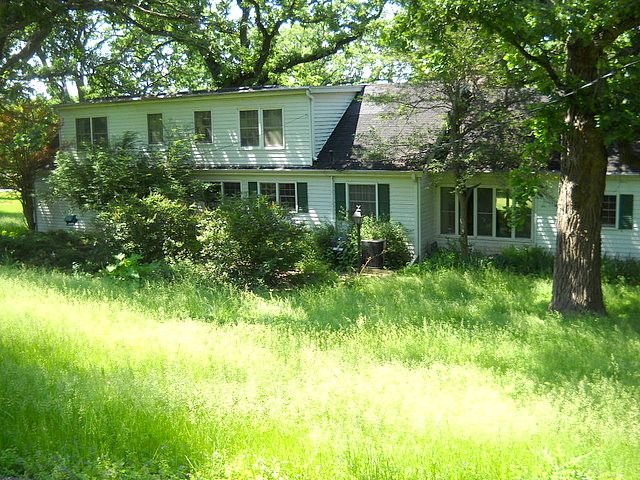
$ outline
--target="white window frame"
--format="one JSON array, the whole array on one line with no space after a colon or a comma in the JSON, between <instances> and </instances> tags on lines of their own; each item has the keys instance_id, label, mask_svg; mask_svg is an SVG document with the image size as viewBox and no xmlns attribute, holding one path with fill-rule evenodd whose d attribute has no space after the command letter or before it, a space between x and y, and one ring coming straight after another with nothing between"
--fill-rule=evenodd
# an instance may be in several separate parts
<instances>
[{"instance_id":1,"label":"white window frame","mask_svg":"<svg viewBox=\"0 0 640 480\"><path fill-rule=\"evenodd\" d=\"M75 134L76 148L82 147L77 143L77 120L85 119L89 119L91 142L92 147L96 145L94 138L93 125L93 118L105 118L107 125L107 141L109 138L109 120L107 115L100 115L102 116L84 117L75 117L74 122ZM57 135L61 135L61 131L59 131Z\"/></svg>"},{"instance_id":2,"label":"white window frame","mask_svg":"<svg viewBox=\"0 0 640 480\"><path fill-rule=\"evenodd\" d=\"M237 113L238 148L241 150L273 150L277 151L286 149L285 107L279 105L277 106L266 106L247 108L238 108ZM263 111L266 110L282 110L282 129L283 133L282 146L265 146ZM241 139L240 114L243 111L258 111L258 128L259 146L241 146Z\"/></svg>"},{"instance_id":3,"label":"white window frame","mask_svg":"<svg viewBox=\"0 0 640 480\"><path fill-rule=\"evenodd\" d=\"M379 210L378 187L378 182L354 182L350 183L346 183L346 205L349 210L351 201L350 200L350 189L351 185L362 186L374 186L375 196L375 207L376 219L380 218L379 217ZM351 212L347 212L349 217L349 219L354 212L352 210Z\"/></svg>"},{"instance_id":4,"label":"white window frame","mask_svg":"<svg viewBox=\"0 0 640 480\"><path fill-rule=\"evenodd\" d=\"M507 187L491 185L481 185L474 188L473 192L474 212L474 221L473 226L475 230L471 233L468 232L468 236L479 239L510 240L526 242L532 240L534 236L535 219L534 206L534 200L532 200L531 213L531 231L529 237L516 237L516 231L515 227L511 227L511 237L497 237L497 223L496 206L497 190L505 190L509 191ZM477 235L477 228L478 224L477 213L477 188L486 188L492 190L492 236L482 235ZM441 232L441 220L440 216L441 210L441 194L440 192L442 188L455 188L451 185L442 185L438 187L437 204L437 232ZM455 206L455 233L451 234L438 233L438 235L445 236L459 235L459 226L460 220L459 203L456 197ZM617 223L617 218L618 198L616 201L616 225ZM513 201L513 198L509 198Z\"/></svg>"},{"instance_id":5,"label":"white window frame","mask_svg":"<svg viewBox=\"0 0 640 480\"><path fill-rule=\"evenodd\" d=\"M214 141L213 120L213 112L214 111L205 109L203 110L194 110L193 113L193 118L194 122L193 124L194 128L193 130L195 135L197 135L196 130L196 113L201 112L209 112L210 116L210 121L211 137L209 141L199 141L197 142L198 144L213 145Z\"/></svg>"},{"instance_id":6,"label":"white window frame","mask_svg":"<svg viewBox=\"0 0 640 480\"><path fill-rule=\"evenodd\" d=\"M298 193L297 182L291 181L284 181L280 182L274 181L258 181L258 194L262 196L262 184L276 184L276 203L281 206L280 197L280 184L294 184L295 200L295 208L289 212L298 213L299 209L299 204Z\"/></svg>"},{"instance_id":7,"label":"white window frame","mask_svg":"<svg viewBox=\"0 0 640 480\"><path fill-rule=\"evenodd\" d=\"M612 230L617 230L619 226L619 212L620 204L619 206L620 200L619 198L620 194L618 193L609 193L605 192L603 196L611 196L615 197L615 226L601 224L603 229ZM603 200L604 202L604 197Z\"/></svg>"}]
</instances>

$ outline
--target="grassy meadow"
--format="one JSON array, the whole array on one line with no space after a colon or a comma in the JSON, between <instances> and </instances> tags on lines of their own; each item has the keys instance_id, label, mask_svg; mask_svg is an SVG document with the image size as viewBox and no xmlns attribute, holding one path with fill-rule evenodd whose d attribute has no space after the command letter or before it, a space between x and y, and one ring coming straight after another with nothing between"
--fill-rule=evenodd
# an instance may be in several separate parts
<instances>
[{"instance_id":1,"label":"grassy meadow","mask_svg":"<svg viewBox=\"0 0 640 480\"><path fill-rule=\"evenodd\" d=\"M236 479L460 479L640 479L640 287L605 285L609 318L579 316L565 319L546 311L551 285L548 278L524 277L487 268L470 270L413 268L391 276L348 278L335 285L308 287L293 291L253 293L220 286L203 285L194 280L142 284L0 265L0 477L69 479L146 478Z\"/></svg>"}]
</instances>

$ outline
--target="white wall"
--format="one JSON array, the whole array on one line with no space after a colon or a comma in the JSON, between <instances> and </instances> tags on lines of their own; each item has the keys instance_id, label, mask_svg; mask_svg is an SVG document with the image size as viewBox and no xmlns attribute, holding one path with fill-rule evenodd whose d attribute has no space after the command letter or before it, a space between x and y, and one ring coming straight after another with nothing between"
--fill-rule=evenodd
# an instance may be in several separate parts
<instances>
[{"instance_id":1,"label":"white wall","mask_svg":"<svg viewBox=\"0 0 640 480\"><path fill-rule=\"evenodd\" d=\"M313 93L313 100L314 144L314 157L319 153L353 99L355 94L352 92L334 92L332 93Z\"/></svg>"},{"instance_id":2,"label":"white wall","mask_svg":"<svg viewBox=\"0 0 640 480\"><path fill-rule=\"evenodd\" d=\"M48 197L48 190L43 176L36 180L35 189L36 193L35 202L35 214L37 231L45 232L59 230L67 230L84 231L91 227L95 218L94 214L90 212L86 212L74 207L68 202L61 200L54 200ZM75 224L67 225L65 221L65 215L75 214L79 221Z\"/></svg>"},{"instance_id":3,"label":"white wall","mask_svg":"<svg viewBox=\"0 0 640 480\"><path fill-rule=\"evenodd\" d=\"M217 95L107 103L85 104L75 106L59 107L58 111L64 121L60 135L62 148L76 148L75 118L107 117L109 137L112 143L126 132L135 132L141 146L147 146L147 114L162 113L165 129L177 127L183 129L190 134L194 134L194 112L212 110L213 143L197 143L193 150L199 166L203 168L215 166L311 166L314 145L311 136L311 102L303 89L286 92L260 92L255 94ZM256 148L241 147L239 141L239 109L283 108L284 148Z\"/></svg>"},{"instance_id":4,"label":"white wall","mask_svg":"<svg viewBox=\"0 0 640 480\"><path fill-rule=\"evenodd\" d=\"M631 257L640 258L640 176L634 175L609 175L607 179L605 195L630 194L634 196L633 215L633 229L620 229L609 227L602 227L602 247L603 255L624 258ZM558 191L558 187L555 182L548 187L549 195L539 201L536 211L536 245L555 251L556 243L556 211Z\"/></svg>"}]
</instances>

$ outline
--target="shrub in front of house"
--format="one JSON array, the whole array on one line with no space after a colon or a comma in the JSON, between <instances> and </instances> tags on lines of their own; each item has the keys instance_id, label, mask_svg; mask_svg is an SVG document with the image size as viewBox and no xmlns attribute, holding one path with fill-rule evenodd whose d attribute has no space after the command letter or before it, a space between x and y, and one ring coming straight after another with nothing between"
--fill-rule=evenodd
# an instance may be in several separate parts
<instances>
[{"instance_id":1,"label":"shrub in front of house","mask_svg":"<svg viewBox=\"0 0 640 480\"><path fill-rule=\"evenodd\" d=\"M230 198L223 200L217 208L204 214L199 225L200 234L198 238L201 246L199 261L212 278L242 285L262 285L273 286L285 281L288 273L294 270L298 262L302 261L309 247L308 230L305 226L296 224L292 220L290 215L281 207L271 203L267 197Z\"/></svg>"},{"instance_id":2,"label":"shrub in front of house","mask_svg":"<svg viewBox=\"0 0 640 480\"><path fill-rule=\"evenodd\" d=\"M171 199L159 193L153 193L143 198L131 197L124 201L112 202L97 215L99 227L106 238L113 244L115 249L128 255L135 254L141 255L145 262L152 262L164 259L171 260L195 256L201 247L197 239L199 212L194 208L180 201Z\"/></svg>"},{"instance_id":3,"label":"shrub in front of house","mask_svg":"<svg viewBox=\"0 0 640 480\"><path fill-rule=\"evenodd\" d=\"M314 228L312 232L316 247L320 253L320 256L339 270L346 271L357 267L359 252L357 242L357 231L355 225L346 221L336 226L329 224L324 224ZM398 269L404 267L410 262L412 257L406 232L403 226L396 222L385 220L380 220L370 217L364 217L361 229L361 240L385 239L384 258L384 268L391 269Z\"/></svg>"}]
</instances>

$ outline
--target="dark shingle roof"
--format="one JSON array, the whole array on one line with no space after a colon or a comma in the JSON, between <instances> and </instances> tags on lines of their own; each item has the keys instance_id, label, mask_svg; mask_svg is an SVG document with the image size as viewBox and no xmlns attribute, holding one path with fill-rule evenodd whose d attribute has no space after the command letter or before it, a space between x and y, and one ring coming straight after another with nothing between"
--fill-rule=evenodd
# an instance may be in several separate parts
<instances>
[{"instance_id":1,"label":"dark shingle roof","mask_svg":"<svg viewBox=\"0 0 640 480\"><path fill-rule=\"evenodd\" d=\"M444 125L446 110L442 107L416 110L405 116L397 115L398 104L393 101L379 101L386 96L390 98L400 93L410 99L413 94L425 96L424 89L418 90L414 87L400 84L379 84L366 86L361 94L353 100L319 154L313 168L340 170L380 170L419 171L422 167L411 154L411 136L419 134L422 140L431 135L435 137ZM610 149L607 173L617 175L640 175L640 140L631 146L631 161L621 161L617 148ZM379 150L379 145L385 143L395 146L383 152ZM555 170L560 165L557 160L550 162L550 170Z\"/></svg>"},{"instance_id":2,"label":"dark shingle roof","mask_svg":"<svg viewBox=\"0 0 640 480\"><path fill-rule=\"evenodd\" d=\"M390 155L388 151L382 152L377 149L381 144L400 143L419 132L423 133L431 129L435 133L443 124L444 110L436 109L425 110L405 116L396 115L398 104L394 101L379 101L382 96L394 96L412 87L398 85L371 85L365 87L361 95L356 96L320 152L314 165L315 168L343 170L421 170L422 167L408 160L410 147L403 148L399 146Z\"/></svg>"}]
</instances>

